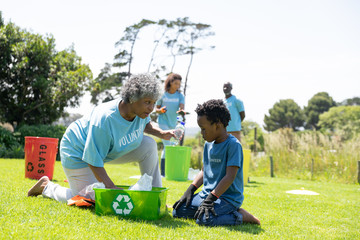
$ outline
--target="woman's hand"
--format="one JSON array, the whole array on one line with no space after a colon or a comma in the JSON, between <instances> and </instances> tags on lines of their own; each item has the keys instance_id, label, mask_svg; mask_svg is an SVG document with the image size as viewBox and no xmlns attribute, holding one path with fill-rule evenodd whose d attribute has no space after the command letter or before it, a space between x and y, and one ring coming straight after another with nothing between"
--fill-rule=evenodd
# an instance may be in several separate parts
<instances>
[{"instance_id":1,"label":"woman's hand","mask_svg":"<svg viewBox=\"0 0 360 240\"><path fill-rule=\"evenodd\" d=\"M105 187L105 188L112 189L118 189L111 179L109 177L104 167L97 167L93 166L90 164L88 164L88 165L92 171L94 175L98 181L104 183Z\"/></svg>"},{"instance_id":2,"label":"woman's hand","mask_svg":"<svg viewBox=\"0 0 360 240\"><path fill-rule=\"evenodd\" d=\"M166 106L161 107L161 105L157 105L155 109L155 112L159 114L162 114L166 112L167 111Z\"/></svg>"},{"instance_id":3,"label":"woman's hand","mask_svg":"<svg viewBox=\"0 0 360 240\"><path fill-rule=\"evenodd\" d=\"M162 114L166 112L167 111L166 106L163 106L163 107L158 110L160 110L160 114Z\"/></svg>"},{"instance_id":4,"label":"woman's hand","mask_svg":"<svg viewBox=\"0 0 360 240\"><path fill-rule=\"evenodd\" d=\"M181 109L179 110L175 113L182 115L183 116L191 113L185 111L184 109Z\"/></svg>"},{"instance_id":5,"label":"woman's hand","mask_svg":"<svg viewBox=\"0 0 360 240\"><path fill-rule=\"evenodd\" d=\"M161 133L162 139L166 140L170 140L172 136L173 137L176 138L176 136L173 129L171 130L163 130Z\"/></svg>"},{"instance_id":6,"label":"woman's hand","mask_svg":"<svg viewBox=\"0 0 360 240\"><path fill-rule=\"evenodd\" d=\"M173 137L176 138L176 136L174 132L175 131L174 129L168 130L164 130L160 129L157 125L151 122L149 122L145 127L144 131L145 133L150 134L162 139L166 140L170 140L172 136Z\"/></svg>"}]
</instances>

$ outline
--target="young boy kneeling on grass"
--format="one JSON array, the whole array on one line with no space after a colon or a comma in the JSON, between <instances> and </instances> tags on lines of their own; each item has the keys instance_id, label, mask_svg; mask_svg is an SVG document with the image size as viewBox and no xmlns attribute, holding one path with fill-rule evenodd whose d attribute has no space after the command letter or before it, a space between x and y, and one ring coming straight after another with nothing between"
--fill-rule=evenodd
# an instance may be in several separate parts
<instances>
[{"instance_id":1,"label":"young boy kneeling on grass","mask_svg":"<svg viewBox=\"0 0 360 240\"><path fill-rule=\"evenodd\" d=\"M260 224L260 220L240 207L244 199L243 190L243 156L242 147L239 141L233 136L227 133L226 128L230 119L230 114L226 106L222 100L210 100L201 105L198 105L195 111L198 115L197 120L198 124L201 129L201 133L206 142L204 147L203 162L203 167L192 183L180 199L173 206L173 217L196 219L197 224L209 226L228 225L238 225L246 222L249 223ZM194 195L195 191L204 184L202 191Z\"/></svg>"}]
</instances>

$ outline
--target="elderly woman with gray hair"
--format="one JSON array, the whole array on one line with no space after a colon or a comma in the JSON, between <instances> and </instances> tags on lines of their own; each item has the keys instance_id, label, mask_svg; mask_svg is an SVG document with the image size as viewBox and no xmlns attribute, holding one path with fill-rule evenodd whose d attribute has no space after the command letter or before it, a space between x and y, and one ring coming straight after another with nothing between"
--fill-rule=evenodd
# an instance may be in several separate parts
<instances>
[{"instance_id":1,"label":"elderly woman with gray hair","mask_svg":"<svg viewBox=\"0 0 360 240\"><path fill-rule=\"evenodd\" d=\"M149 74L132 75L122 88L121 98L104 103L96 107L87 115L77 120L70 125L66 131L61 141L60 148L60 155L62 165L70 186L70 188L63 187L50 181L48 177L44 176L28 191L28 196L37 196L41 194L45 197L51 198L61 202L65 202L78 194L81 190L94 183L103 182L106 188L117 188L108 175L104 167L104 163L111 161L117 163L139 162L141 175L146 174L152 176L153 180L152 185L157 188L162 186L158 160L157 145L154 139L148 136L144 136L144 132L160 138L168 140L175 135L173 130L162 130L154 125L150 121L149 115L153 111L156 101L161 94L160 87L158 81Z\"/></svg>"}]
</instances>

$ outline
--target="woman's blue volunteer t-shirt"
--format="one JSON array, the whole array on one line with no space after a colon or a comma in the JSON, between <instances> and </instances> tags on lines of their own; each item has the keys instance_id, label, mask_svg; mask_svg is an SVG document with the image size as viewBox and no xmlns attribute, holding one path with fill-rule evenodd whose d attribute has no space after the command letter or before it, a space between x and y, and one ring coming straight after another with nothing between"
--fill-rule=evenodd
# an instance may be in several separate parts
<instances>
[{"instance_id":1,"label":"woman's blue volunteer t-shirt","mask_svg":"<svg viewBox=\"0 0 360 240\"><path fill-rule=\"evenodd\" d=\"M204 150L203 163L204 163L203 168L204 173L203 180L203 190L199 193L201 198L205 198L210 192L216 188L216 187L226 174L226 168L229 166L234 166L239 167L237 174L235 179L228 189L219 197L222 199L224 199L231 203L234 206L238 208L241 206L244 198L243 191L243 156L242 147L239 141L233 136L230 133L229 136L224 142L215 144L214 142L205 142Z\"/></svg>"},{"instance_id":2,"label":"woman's blue volunteer t-shirt","mask_svg":"<svg viewBox=\"0 0 360 240\"><path fill-rule=\"evenodd\" d=\"M70 169L77 169L87 167L89 164L96 167L103 167L105 162L111 161L119 158L129 152L137 148L141 143L145 126L151 121L149 117L143 119L136 116L133 121L126 121L121 115L118 107L121 99L118 99L96 106L91 113L72 123L67 129L62 139L60 147L61 162L64 167Z\"/></svg>"},{"instance_id":3,"label":"woman's blue volunteer t-shirt","mask_svg":"<svg viewBox=\"0 0 360 240\"><path fill-rule=\"evenodd\" d=\"M163 114L159 114L158 121L160 128L163 124L164 125L168 127L168 129L173 129L176 127L177 119L177 113L176 113L179 109L180 104L184 104L184 95L177 91L175 93L171 94L167 92L165 92L162 96L156 103L156 105L165 106L166 106L167 111Z\"/></svg>"},{"instance_id":4,"label":"woman's blue volunteer t-shirt","mask_svg":"<svg viewBox=\"0 0 360 240\"><path fill-rule=\"evenodd\" d=\"M245 111L243 103L241 100L236 98L237 97L233 95L229 98L225 99L225 101L224 101L230 113L231 117L231 119L228 124L227 129L228 132L236 131L240 131L242 129L241 124L241 118L239 113L243 111Z\"/></svg>"}]
</instances>

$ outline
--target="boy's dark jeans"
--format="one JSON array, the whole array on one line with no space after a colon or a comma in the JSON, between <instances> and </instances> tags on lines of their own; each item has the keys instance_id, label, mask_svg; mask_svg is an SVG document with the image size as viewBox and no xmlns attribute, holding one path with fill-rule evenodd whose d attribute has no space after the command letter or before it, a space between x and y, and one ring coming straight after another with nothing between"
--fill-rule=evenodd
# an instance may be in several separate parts
<instances>
[{"instance_id":1,"label":"boy's dark jeans","mask_svg":"<svg viewBox=\"0 0 360 240\"><path fill-rule=\"evenodd\" d=\"M200 225L212 226L229 225L237 225L242 224L242 215L237 212L237 208L225 200L221 198L217 200L216 199L214 209L218 216L214 216L211 212L210 216L207 220L204 213L200 220L196 218L196 223ZM194 216L198 208L201 204L203 200L199 195L200 194L195 194L189 207L186 207L186 204L184 204L179 208L177 210L173 209L173 217L182 218L194 219Z\"/></svg>"}]
</instances>

